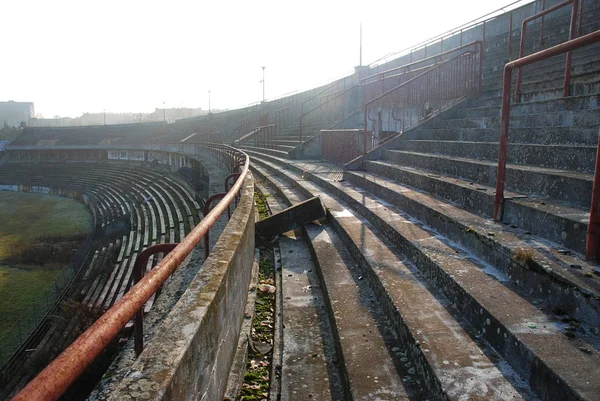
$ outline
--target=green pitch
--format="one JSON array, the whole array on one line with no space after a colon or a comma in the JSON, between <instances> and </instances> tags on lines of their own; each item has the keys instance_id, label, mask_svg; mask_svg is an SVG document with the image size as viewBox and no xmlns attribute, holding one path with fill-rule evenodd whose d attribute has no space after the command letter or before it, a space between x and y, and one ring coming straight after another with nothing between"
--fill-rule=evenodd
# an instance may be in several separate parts
<instances>
[{"instance_id":1,"label":"green pitch","mask_svg":"<svg viewBox=\"0 0 600 401\"><path fill-rule=\"evenodd\" d=\"M31 309L45 302L45 293L60 274L66 264L55 260L57 253L64 259L69 260L81 241L92 230L92 217L87 207L73 200L51 195L0 191L0 348L5 333L22 317L30 315ZM42 261L32 261L32 253L48 252L50 256Z\"/></svg>"}]
</instances>

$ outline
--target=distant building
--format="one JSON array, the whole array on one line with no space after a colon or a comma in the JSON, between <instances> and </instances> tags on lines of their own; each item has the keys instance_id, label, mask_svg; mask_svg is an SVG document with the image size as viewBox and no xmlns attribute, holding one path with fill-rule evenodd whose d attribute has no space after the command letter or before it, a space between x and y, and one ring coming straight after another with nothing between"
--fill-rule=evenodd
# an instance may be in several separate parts
<instances>
[{"instance_id":1,"label":"distant building","mask_svg":"<svg viewBox=\"0 0 600 401\"><path fill-rule=\"evenodd\" d=\"M9 126L14 127L18 127L23 120L28 126L30 119L35 116L34 102L17 102L10 100L7 102L0 102L0 125L5 123Z\"/></svg>"}]
</instances>

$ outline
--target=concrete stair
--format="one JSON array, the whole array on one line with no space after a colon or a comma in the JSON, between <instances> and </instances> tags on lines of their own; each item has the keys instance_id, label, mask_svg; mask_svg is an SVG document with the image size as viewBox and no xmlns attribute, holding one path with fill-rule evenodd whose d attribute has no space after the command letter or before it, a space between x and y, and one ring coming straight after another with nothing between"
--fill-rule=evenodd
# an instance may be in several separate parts
<instances>
[{"instance_id":1,"label":"concrete stair","mask_svg":"<svg viewBox=\"0 0 600 401\"><path fill-rule=\"evenodd\" d=\"M333 180L321 173L336 167L308 161L290 161L251 150L256 174L278 186L292 187L305 196L320 195L329 210L329 221L361 268L364 277L378 296L388 317L392 321L417 378L434 399L444 394L450 398L459 393L466 397L468 390L452 388L445 362L458 364L462 383L477 379L487 385L484 399L496 399L502 391L513 392L515 399L534 399L531 392L542 399L598 399L596 371L600 363L597 328L600 323L598 299L600 287L596 268L522 230L496 223L451 203L368 172L345 171L343 181ZM491 358L477 359L480 367L491 367L488 361L494 361L494 366L511 366L511 371L495 370L503 379L491 383L481 379L482 370L462 369L466 360L456 355L454 360L447 359L450 351L460 349L470 360L481 352ZM518 249L528 249L531 254L523 260ZM435 323L435 316L442 317L442 323ZM575 328L566 323L576 321ZM445 308L436 310L436 304Z\"/></svg>"}]
</instances>

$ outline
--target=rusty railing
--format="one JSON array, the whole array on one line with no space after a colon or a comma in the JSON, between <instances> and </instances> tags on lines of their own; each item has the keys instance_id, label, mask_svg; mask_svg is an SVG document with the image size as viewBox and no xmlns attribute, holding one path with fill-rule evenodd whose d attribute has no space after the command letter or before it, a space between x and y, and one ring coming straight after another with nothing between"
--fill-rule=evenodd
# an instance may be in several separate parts
<instances>
[{"instance_id":1,"label":"rusty railing","mask_svg":"<svg viewBox=\"0 0 600 401\"><path fill-rule=\"evenodd\" d=\"M365 103L363 108L364 118L363 153L368 152L367 138L370 134L377 141L382 130L384 114L388 121L394 120L394 132L401 132L414 125L436 114L453 102L480 91L482 82L481 75L483 59L483 44L480 40L460 47L463 52L447 60L437 63L423 72ZM375 125L374 130L369 130L369 120ZM377 118L371 117L371 110L376 110ZM474 48L474 50L465 50L467 46Z\"/></svg>"},{"instance_id":2,"label":"rusty railing","mask_svg":"<svg viewBox=\"0 0 600 401\"><path fill-rule=\"evenodd\" d=\"M316 130L323 129L323 125L330 125L346 114L344 108L348 102L344 100L346 95L357 88L357 85L351 85L350 87L336 92L323 94L328 98L317 106L305 112L300 116L299 123L299 141L302 142L304 137L309 138L310 133ZM323 108L337 108L337 111L323 113ZM307 125L306 120L311 118L318 121L315 123ZM332 106L335 101L336 105ZM315 118L315 114L319 115ZM326 117L323 116L324 113Z\"/></svg>"},{"instance_id":3,"label":"rusty railing","mask_svg":"<svg viewBox=\"0 0 600 401\"><path fill-rule=\"evenodd\" d=\"M600 42L600 30L568 41L555 46L507 63L504 68L502 94L501 123L495 198L493 216L494 221L500 221L502 217L506 171L506 165L508 149L508 135L509 131L512 73L515 68L520 68L533 63L595 43ZM588 226L588 238L586 248L586 257L595 258L597 254L599 225L600 221L600 212L598 204L600 200L600 178L597 159L594 180L590 218Z\"/></svg>"},{"instance_id":4,"label":"rusty railing","mask_svg":"<svg viewBox=\"0 0 600 401\"><path fill-rule=\"evenodd\" d=\"M276 149L276 128L275 124L271 124L258 127L252 137L254 147L269 149Z\"/></svg>"},{"instance_id":5,"label":"rusty railing","mask_svg":"<svg viewBox=\"0 0 600 401\"><path fill-rule=\"evenodd\" d=\"M244 162L238 179L222 199L186 237L169 252L156 267L140 280L116 303L14 397L13 401L48 401L57 400L84 371L140 310L208 232L211 227L226 210L241 189L249 170L250 158L244 153L225 145L206 144L205 146L210 154L226 163L232 171L239 162ZM163 244L167 246L160 251L166 252L172 244Z\"/></svg>"},{"instance_id":6,"label":"rusty railing","mask_svg":"<svg viewBox=\"0 0 600 401\"><path fill-rule=\"evenodd\" d=\"M526 28L528 23L538 18L542 18L546 15L571 4L572 6L569 36L569 40L573 40L575 37L578 11L579 7L579 0L566 0L527 18L522 21L520 42L519 59L523 58L525 54L525 50ZM565 70L563 94L565 97L569 95L569 85L571 73L572 53L568 50L565 65ZM522 67L518 67L517 74L517 78L515 92L515 101L519 103L520 97L520 91L522 83ZM540 45L543 40L543 18L542 20L540 30ZM580 14L579 24L580 28L582 23ZM543 6L546 4L543 1Z\"/></svg>"}]
</instances>

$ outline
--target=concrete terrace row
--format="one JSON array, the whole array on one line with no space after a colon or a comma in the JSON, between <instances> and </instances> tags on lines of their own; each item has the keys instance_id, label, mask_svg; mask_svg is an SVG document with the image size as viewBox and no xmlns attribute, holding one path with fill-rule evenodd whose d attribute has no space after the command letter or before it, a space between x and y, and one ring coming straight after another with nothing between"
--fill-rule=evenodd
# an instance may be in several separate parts
<instances>
[{"instance_id":1,"label":"concrete terrace row","mask_svg":"<svg viewBox=\"0 0 600 401\"><path fill-rule=\"evenodd\" d=\"M119 238L108 242L98 243L83 269L71 295L72 301L81 303L83 309L95 314L110 307L124 295L132 285L134 264L138 254L147 247L158 243L179 242L200 221L199 206L190 190L178 178L166 172L120 163L71 163L41 162L35 163L10 161L0 169L0 183L10 185L43 186L82 193L94 199L99 224L105 225L117 218L126 215L131 216L132 230ZM61 350L73 340L71 333L80 330L78 319L74 319L67 325L51 325L37 344L30 344L29 348L44 349L48 346ZM5 392L25 384L31 377L26 375L15 375L18 379L7 385ZM146 267L147 271L157 264L164 255L158 254L150 259ZM146 311L150 310L153 300L146 305ZM28 355L30 361L37 355Z\"/></svg>"},{"instance_id":2,"label":"concrete terrace row","mask_svg":"<svg viewBox=\"0 0 600 401\"><path fill-rule=\"evenodd\" d=\"M487 219L424 193L362 172L344 172L331 165L312 162L292 162L256 152L248 152L253 158L255 176L274 193L279 193L290 205L319 194L330 212L325 225L307 227L307 236L318 271L313 287L323 287L339 351L337 367L348 380L347 389L355 399L367 399L374 394L388 394L381 399L459 399L478 396L487 399L598 399L598 368L600 364L598 349L600 278L593 275L594 267L571 255L566 255L515 228L492 223ZM522 259L519 249L531 251L530 258Z\"/></svg>"},{"instance_id":3,"label":"concrete terrace row","mask_svg":"<svg viewBox=\"0 0 600 401\"><path fill-rule=\"evenodd\" d=\"M491 220L495 191L503 65L509 60L505 35L487 39L481 92L405 132L343 168L323 160L303 160L299 139L282 132L270 146L258 147L250 140L238 145L252 157L253 170L264 191L278 196L271 202L275 210L319 194L328 209L328 221L280 238L282 266L283 322L281 399L291 399L303 388L301 377L326 377L336 385L321 381L310 384L310 392L326 399L381 399L600 400L600 267L583 259L600 118L600 44L574 50L570 97L563 97L564 54L525 68L519 102L512 101L504 214L500 223ZM305 244L313 265L298 271L285 250L291 237ZM546 21L545 48L566 40L566 15ZM600 2L586 2L582 33L600 30ZM538 49L539 33L532 28L528 42L528 54ZM290 316L313 316L304 329L292 324ZM304 352L319 357L295 367ZM311 299L300 293L297 282L309 287ZM514 29L513 47L520 37Z\"/></svg>"}]
</instances>

